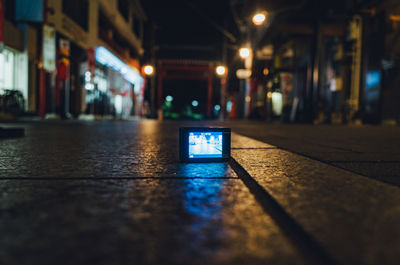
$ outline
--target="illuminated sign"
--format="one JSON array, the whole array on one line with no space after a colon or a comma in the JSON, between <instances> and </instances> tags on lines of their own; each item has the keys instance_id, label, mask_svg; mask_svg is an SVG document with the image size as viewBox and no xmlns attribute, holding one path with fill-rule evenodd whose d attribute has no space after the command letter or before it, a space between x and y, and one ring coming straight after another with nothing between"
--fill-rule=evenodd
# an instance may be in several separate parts
<instances>
[{"instance_id":1,"label":"illuminated sign","mask_svg":"<svg viewBox=\"0 0 400 265\"><path fill-rule=\"evenodd\" d=\"M44 5L44 1L42 0L15 0L15 20L18 22L43 22L43 11L45 10ZM4 0L0 1L0 2L4 2Z\"/></svg>"},{"instance_id":2,"label":"illuminated sign","mask_svg":"<svg viewBox=\"0 0 400 265\"><path fill-rule=\"evenodd\" d=\"M252 73L253 72L249 69L239 69L236 71L236 75L238 79L245 79L250 77Z\"/></svg>"},{"instance_id":3,"label":"illuminated sign","mask_svg":"<svg viewBox=\"0 0 400 265\"><path fill-rule=\"evenodd\" d=\"M56 70L56 35L54 27L49 26L44 24L43 29L43 68L47 71L52 72Z\"/></svg>"},{"instance_id":4,"label":"illuminated sign","mask_svg":"<svg viewBox=\"0 0 400 265\"><path fill-rule=\"evenodd\" d=\"M143 80L143 78L135 71L120 60L120 59L105 48L101 46L96 48L95 57L96 61L101 64L111 68L116 71L120 73L124 78L125 79L132 84L135 85L135 93L138 93L140 89L140 85Z\"/></svg>"},{"instance_id":5,"label":"illuminated sign","mask_svg":"<svg viewBox=\"0 0 400 265\"><path fill-rule=\"evenodd\" d=\"M367 73L366 78L366 87L369 88L374 88L379 86L381 79L381 75L380 71L371 71Z\"/></svg>"}]
</instances>

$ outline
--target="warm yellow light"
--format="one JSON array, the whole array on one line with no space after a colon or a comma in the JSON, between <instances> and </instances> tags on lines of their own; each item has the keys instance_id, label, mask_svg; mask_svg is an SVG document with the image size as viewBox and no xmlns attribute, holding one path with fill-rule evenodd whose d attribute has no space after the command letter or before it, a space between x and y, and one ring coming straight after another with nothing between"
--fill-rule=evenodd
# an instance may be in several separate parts
<instances>
[{"instance_id":1,"label":"warm yellow light","mask_svg":"<svg viewBox=\"0 0 400 265\"><path fill-rule=\"evenodd\" d=\"M251 97L250 96L246 96L245 100L246 102L250 102L251 101Z\"/></svg>"},{"instance_id":2,"label":"warm yellow light","mask_svg":"<svg viewBox=\"0 0 400 265\"><path fill-rule=\"evenodd\" d=\"M245 79L248 78L252 75L252 71L249 69L238 69L236 72L236 74L237 78L241 79Z\"/></svg>"},{"instance_id":3,"label":"warm yellow light","mask_svg":"<svg viewBox=\"0 0 400 265\"><path fill-rule=\"evenodd\" d=\"M250 55L250 49L248 48L241 48L240 47L239 52L240 57L244 59L249 57Z\"/></svg>"},{"instance_id":4,"label":"warm yellow light","mask_svg":"<svg viewBox=\"0 0 400 265\"><path fill-rule=\"evenodd\" d=\"M218 66L217 65L216 70L217 75L222 76L226 74L226 67L224 66Z\"/></svg>"},{"instance_id":5,"label":"warm yellow light","mask_svg":"<svg viewBox=\"0 0 400 265\"><path fill-rule=\"evenodd\" d=\"M266 12L264 11L265 12L260 12L255 14L252 19L253 23L257 26L261 25L265 22L266 18Z\"/></svg>"},{"instance_id":6,"label":"warm yellow light","mask_svg":"<svg viewBox=\"0 0 400 265\"><path fill-rule=\"evenodd\" d=\"M150 65L145 65L143 69L143 71L145 74L146 75L152 75L154 72L154 67Z\"/></svg>"},{"instance_id":7,"label":"warm yellow light","mask_svg":"<svg viewBox=\"0 0 400 265\"><path fill-rule=\"evenodd\" d=\"M267 76L269 75L269 69L268 68L264 68L263 73L266 77Z\"/></svg>"}]
</instances>

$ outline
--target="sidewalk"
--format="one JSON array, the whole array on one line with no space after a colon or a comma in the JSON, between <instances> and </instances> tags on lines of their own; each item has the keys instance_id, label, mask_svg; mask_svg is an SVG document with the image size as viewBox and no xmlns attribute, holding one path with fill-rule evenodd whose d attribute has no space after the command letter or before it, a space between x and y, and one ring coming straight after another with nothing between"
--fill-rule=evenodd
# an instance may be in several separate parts
<instances>
[{"instance_id":1,"label":"sidewalk","mask_svg":"<svg viewBox=\"0 0 400 265\"><path fill-rule=\"evenodd\" d=\"M177 157L178 130L180 126L206 125L203 123L190 123L144 121L140 122L92 122L19 124L26 129L24 138L0 140L0 234L0 264L238 264L398 264L400 243L399 212L400 193L398 188L279 148L275 146L233 133L232 140L232 156L235 160L230 163L180 164Z\"/></svg>"},{"instance_id":2,"label":"sidewalk","mask_svg":"<svg viewBox=\"0 0 400 265\"><path fill-rule=\"evenodd\" d=\"M400 192L399 188L334 167L260 142L250 140L243 136L234 135L235 142L252 142L248 148L235 148L232 153L233 157L243 168L284 210L306 233L326 250L328 258L341 264L397 264L400 257L400 213L399 209L400 201ZM282 218L276 222L282 223L283 229L288 226ZM309 253L314 252L309 248ZM296 244L305 243L301 241Z\"/></svg>"},{"instance_id":3,"label":"sidewalk","mask_svg":"<svg viewBox=\"0 0 400 265\"><path fill-rule=\"evenodd\" d=\"M224 122L224 126L232 127L233 130L246 136L277 146L282 149L353 172L368 177L387 183L400 186L400 126L377 126L365 125L361 126L323 125L316 126L300 124L269 124L264 122L244 121L239 122Z\"/></svg>"}]
</instances>

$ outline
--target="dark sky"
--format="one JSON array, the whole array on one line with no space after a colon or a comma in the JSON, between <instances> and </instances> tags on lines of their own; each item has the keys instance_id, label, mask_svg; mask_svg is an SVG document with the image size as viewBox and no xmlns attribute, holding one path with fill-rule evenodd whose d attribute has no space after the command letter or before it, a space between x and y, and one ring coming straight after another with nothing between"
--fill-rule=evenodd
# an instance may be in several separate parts
<instances>
[{"instance_id":1,"label":"dark sky","mask_svg":"<svg viewBox=\"0 0 400 265\"><path fill-rule=\"evenodd\" d=\"M166 45L214 45L219 41L221 34L215 28L207 22L207 17L223 27L226 24L232 27L232 21L230 13L228 0L172 0L168 1L156 0L142 0L142 3L150 20L155 22L157 26L157 44ZM194 9L198 10L197 13Z\"/></svg>"},{"instance_id":2,"label":"dark sky","mask_svg":"<svg viewBox=\"0 0 400 265\"><path fill-rule=\"evenodd\" d=\"M233 18L231 4L238 18L246 23L251 23L251 16L258 10L266 10L273 13L277 11L282 14L281 10L286 10L299 5L304 8L296 8L288 12L282 12L289 17L295 17L305 19L310 17L310 11L321 15L329 9L329 13L334 13L335 8L343 9L345 5L346 0L140 0L149 18L149 21L153 21L157 26L157 45L214 45L221 42L222 34L206 20L211 20L233 34L240 40L239 30L237 24Z\"/></svg>"}]
</instances>

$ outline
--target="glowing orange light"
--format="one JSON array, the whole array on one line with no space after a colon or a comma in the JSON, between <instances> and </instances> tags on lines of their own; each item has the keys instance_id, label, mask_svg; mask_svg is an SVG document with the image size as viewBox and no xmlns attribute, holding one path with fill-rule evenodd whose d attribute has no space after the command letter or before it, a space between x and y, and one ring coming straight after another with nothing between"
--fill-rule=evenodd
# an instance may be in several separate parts
<instances>
[{"instance_id":1,"label":"glowing orange light","mask_svg":"<svg viewBox=\"0 0 400 265\"><path fill-rule=\"evenodd\" d=\"M226 72L226 67L221 65L216 67L216 71L217 75L221 76L225 75L227 71Z\"/></svg>"},{"instance_id":2,"label":"glowing orange light","mask_svg":"<svg viewBox=\"0 0 400 265\"><path fill-rule=\"evenodd\" d=\"M143 67L143 71L145 75L152 75L154 72L154 67L150 65L146 65Z\"/></svg>"},{"instance_id":3,"label":"glowing orange light","mask_svg":"<svg viewBox=\"0 0 400 265\"><path fill-rule=\"evenodd\" d=\"M241 48L240 47L239 52L240 57L244 59L249 57L250 55L250 49L248 48Z\"/></svg>"},{"instance_id":4,"label":"glowing orange light","mask_svg":"<svg viewBox=\"0 0 400 265\"><path fill-rule=\"evenodd\" d=\"M261 25L265 22L266 18L266 14L268 14L264 11L262 12L256 13L253 17L252 19L253 23L257 26Z\"/></svg>"}]
</instances>

